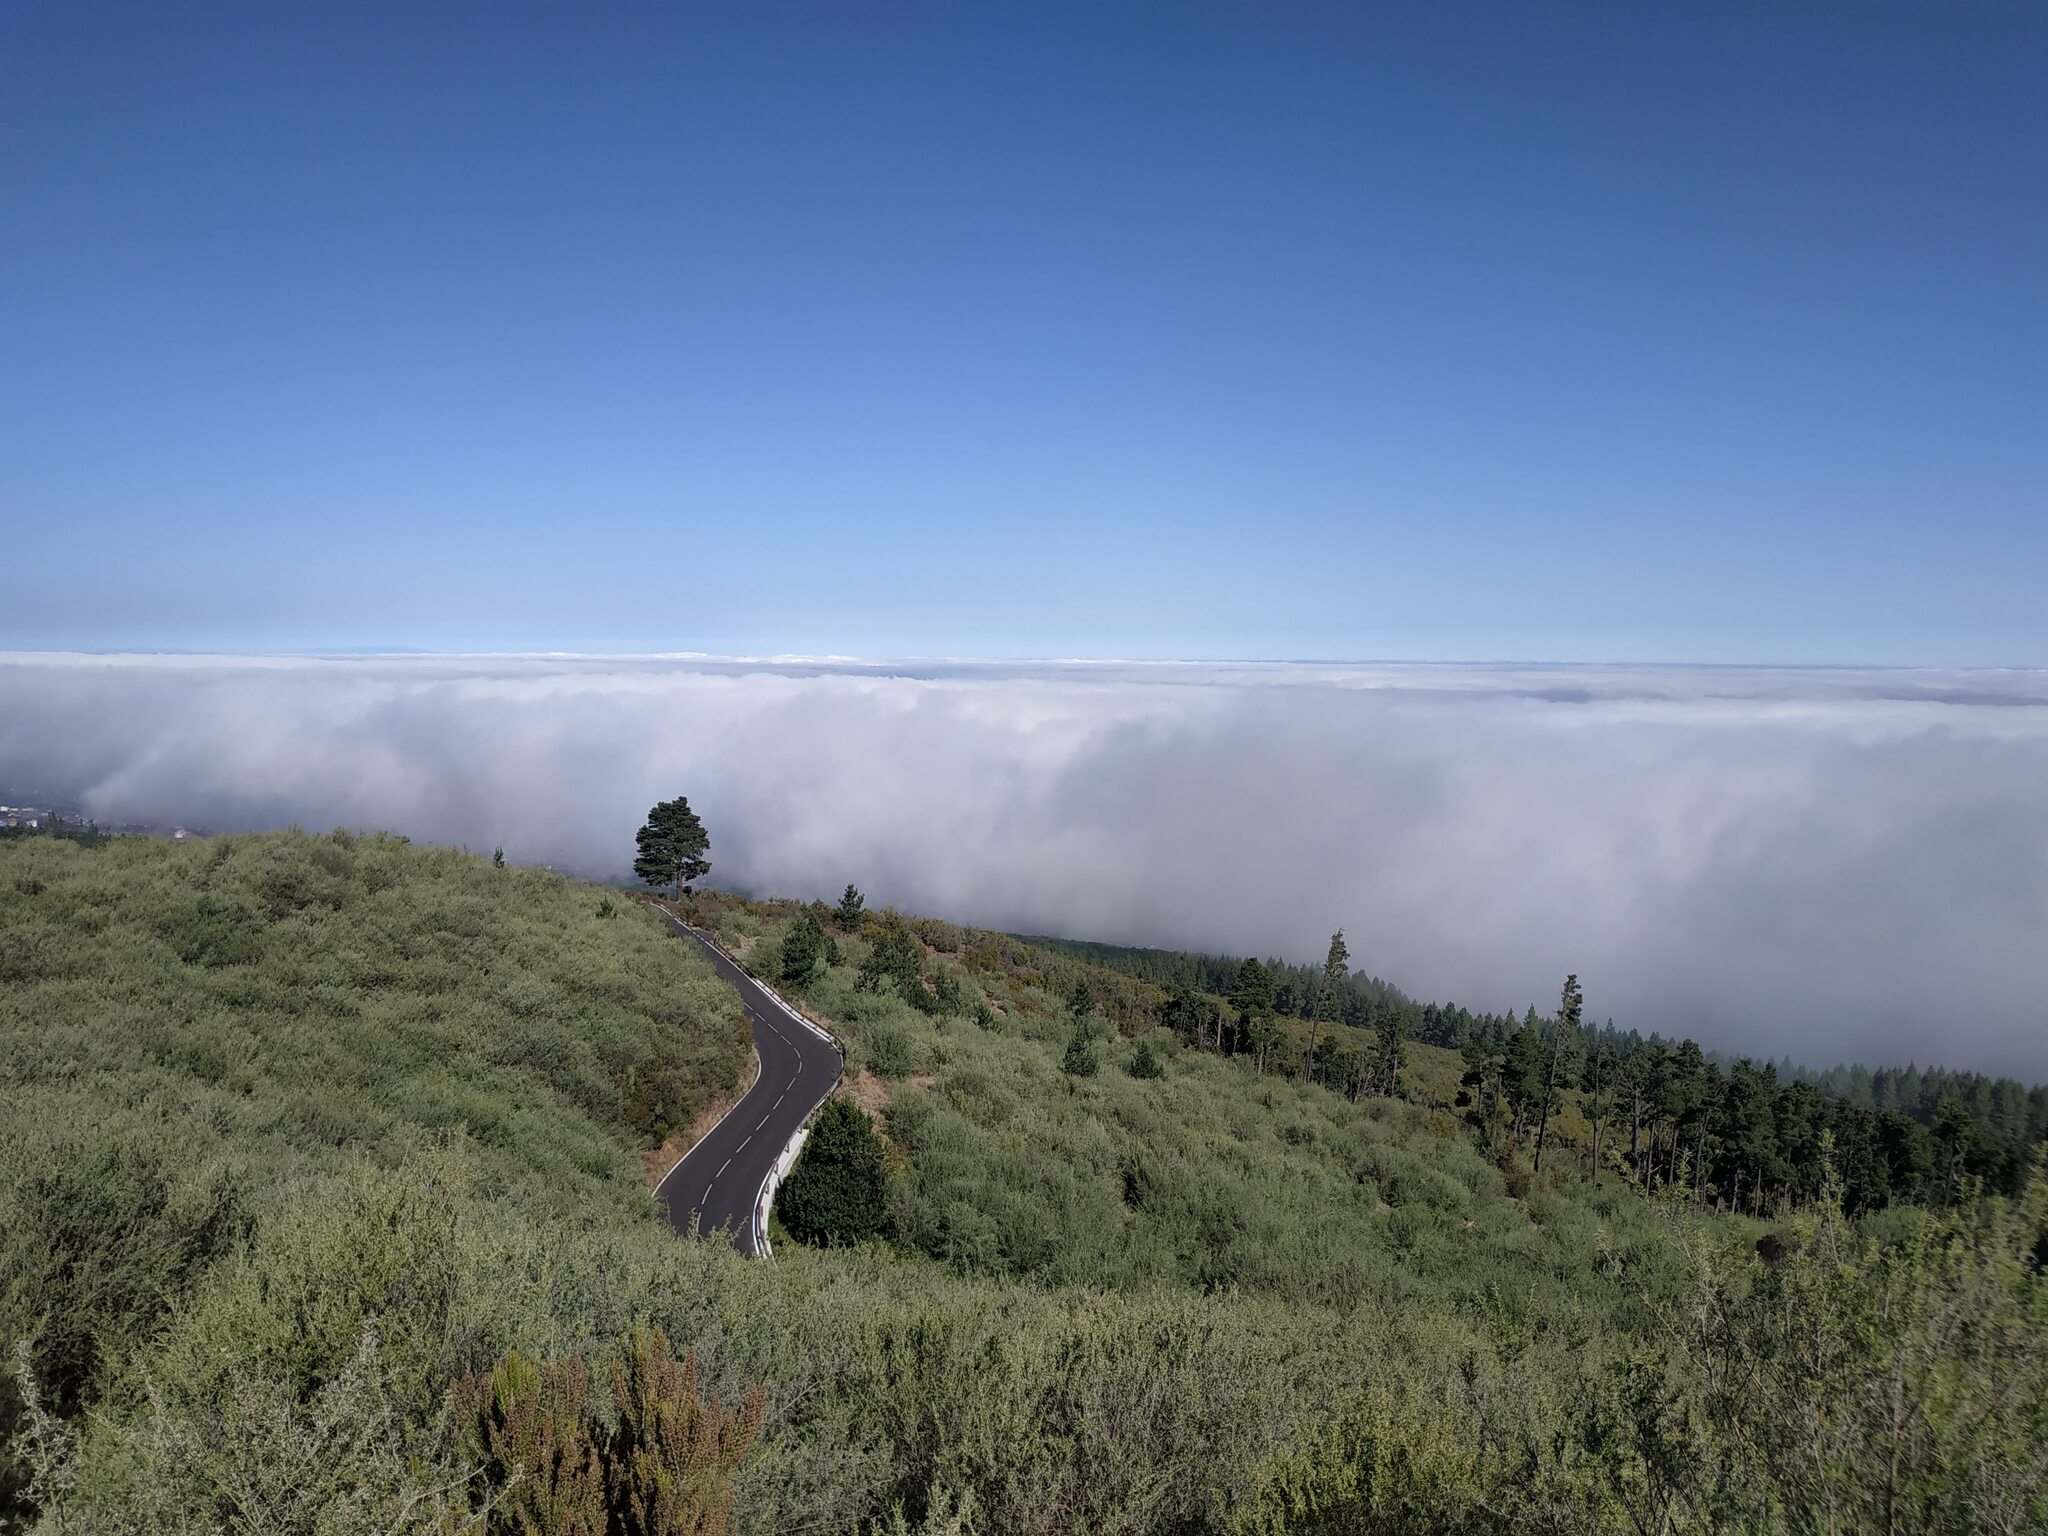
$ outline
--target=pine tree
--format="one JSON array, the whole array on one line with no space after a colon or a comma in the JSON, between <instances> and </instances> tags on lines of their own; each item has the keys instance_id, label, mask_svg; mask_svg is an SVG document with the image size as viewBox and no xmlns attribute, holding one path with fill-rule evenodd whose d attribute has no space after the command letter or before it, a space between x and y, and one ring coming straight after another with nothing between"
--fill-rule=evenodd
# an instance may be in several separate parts
<instances>
[{"instance_id":1,"label":"pine tree","mask_svg":"<svg viewBox=\"0 0 2048 1536\"><path fill-rule=\"evenodd\" d=\"M493 867L501 869L505 867L506 861L503 846L499 845L494 849L493 858Z\"/></svg>"},{"instance_id":2,"label":"pine tree","mask_svg":"<svg viewBox=\"0 0 2048 1536\"><path fill-rule=\"evenodd\" d=\"M1365 1092L1371 1096L1394 1097L1398 1094L1400 1069L1406 1062L1405 1044L1402 1017L1397 1009L1388 1009L1380 1015L1375 1025L1374 1051L1365 1078Z\"/></svg>"},{"instance_id":3,"label":"pine tree","mask_svg":"<svg viewBox=\"0 0 2048 1536\"><path fill-rule=\"evenodd\" d=\"M892 910L883 913L877 934L859 970L856 982L857 990L876 991L886 982L893 982L906 997L922 992L922 954L901 917Z\"/></svg>"},{"instance_id":4,"label":"pine tree","mask_svg":"<svg viewBox=\"0 0 2048 1536\"><path fill-rule=\"evenodd\" d=\"M1163 1070L1149 1039L1141 1039L1128 1069L1130 1077L1141 1079L1157 1079L1163 1075Z\"/></svg>"},{"instance_id":5,"label":"pine tree","mask_svg":"<svg viewBox=\"0 0 2048 1536\"><path fill-rule=\"evenodd\" d=\"M1943 1184L1942 1203L1950 1205L1955 1203L1958 1184L1972 1139L1973 1124L1962 1103L1953 1096L1941 1101L1932 1119L1931 1136L1938 1155Z\"/></svg>"},{"instance_id":6,"label":"pine tree","mask_svg":"<svg viewBox=\"0 0 2048 1536\"><path fill-rule=\"evenodd\" d=\"M858 931L864 921L865 904L863 895L853 884L849 883L833 913L834 922L844 931L850 933Z\"/></svg>"},{"instance_id":7,"label":"pine tree","mask_svg":"<svg viewBox=\"0 0 2048 1536\"><path fill-rule=\"evenodd\" d=\"M1094 1001L1085 977L1077 978L1068 1000L1067 1010L1071 1018L1078 1021L1087 1019L1094 1011Z\"/></svg>"},{"instance_id":8,"label":"pine tree","mask_svg":"<svg viewBox=\"0 0 2048 1536\"><path fill-rule=\"evenodd\" d=\"M1341 1016L1349 975L1349 953L1341 927L1332 935L1311 1014L1311 1033L1308 1050L1303 1059L1302 1080L1308 1081L1314 1060L1318 1036L1324 1023L1333 1022Z\"/></svg>"},{"instance_id":9,"label":"pine tree","mask_svg":"<svg viewBox=\"0 0 2048 1536\"><path fill-rule=\"evenodd\" d=\"M1541 1096L1545 1059L1545 1041L1539 1026L1532 1021L1525 1021L1509 1036L1503 1055L1501 1086L1511 1113L1510 1137L1519 1141L1530 1109Z\"/></svg>"},{"instance_id":10,"label":"pine tree","mask_svg":"<svg viewBox=\"0 0 2048 1536\"><path fill-rule=\"evenodd\" d=\"M806 910L788 929L781 944L779 974L784 983L800 984L809 980L817 968L824 954L825 936L814 915Z\"/></svg>"},{"instance_id":11,"label":"pine tree","mask_svg":"<svg viewBox=\"0 0 2048 1536\"><path fill-rule=\"evenodd\" d=\"M1540 1173L1547 1137L1547 1127L1562 1071L1568 1076L1576 1048L1583 1001L1576 974L1568 975L1564 983L1544 1077L1537 1140L1532 1169Z\"/></svg>"},{"instance_id":12,"label":"pine tree","mask_svg":"<svg viewBox=\"0 0 2048 1536\"><path fill-rule=\"evenodd\" d=\"M1594 1187L1599 1186L1601 1145L1607 1117L1611 1109L1618 1072L1618 1062L1613 1046L1602 1042L1588 1053L1584 1086L1590 1097L1590 1112L1593 1125L1592 1176Z\"/></svg>"},{"instance_id":13,"label":"pine tree","mask_svg":"<svg viewBox=\"0 0 2048 1536\"><path fill-rule=\"evenodd\" d=\"M1494 1146L1498 1133L1496 1114L1497 1101L1501 1095L1504 1060L1503 1053L1480 1038L1467 1041L1460 1049L1466 1067L1460 1079L1461 1089L1457 1099L1458 1106L1468 1108L1470 1120L1486 1147Z\"/></svg>"},{"instance_id":14,"label":"pine tree","mask_svg":"<svg viewBox=\"0 0 2048 1536\"><path fill-rule=\"evenodd\" d=\"M1255 958L1246 958L1239 967L1231 985L1227 1001L1238 1015L1238 1040L1240 1049L1254 1046L1262 1022L1271 1018L1275 1004L1275 987L1272 973ZM1263 1051L1259 1065L1263 1071Z\"/></svg>"},{"instance_id":15,"label":"pine tree","mask_svg":"<svg viewBox=\"0 0 2048 1536\"><path fill-rule=\"evenodd\" d=\"M634 862L635 875L651 887L673 885L678 900L687 884L703 877L712 866L704 856L708 848L708 836L699 818L691 810L685 796L655 804L636 837L638 852Z\"/></svg>"},{"instance_id":16,"label":"pine tree","mask_svg":"<svg viewBox=\"0 0 2048 1536\"><path fill-rule=\"evenodd\" d=\"M1093 1077L1098 1069L1098 1062L1085 1024L1077 1023L1063 1056L1061 1065L1063 1073L1075 1077Z\"/></svg>"},{"instance_id":17,"label":"pine tree","mask_svg":"<svg viewBox=\"0 0 2048 1536\"><path fill-rule=\"evenodd\" d=\"M1204 1042L1203 1011L1195 994L1185 983L1175 980L1169 984L1167 998L1161 1009L1161 1023L1200 1049Z\"/></svg>"}]
</instances>

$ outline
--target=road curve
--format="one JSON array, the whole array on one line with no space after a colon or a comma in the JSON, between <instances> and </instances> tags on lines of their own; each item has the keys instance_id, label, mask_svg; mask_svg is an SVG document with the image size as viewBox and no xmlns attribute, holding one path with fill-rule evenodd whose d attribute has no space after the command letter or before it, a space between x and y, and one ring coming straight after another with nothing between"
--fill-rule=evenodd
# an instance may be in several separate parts
<instances>
[{"instance_id":1,"label":"road curve","mask_svg":"<svg viewBox=\"0 0 2048 1536\"><path fill-rule=\"evenodd\" d=\"M719 975L734 986L750 1018L761 1070L749 1093L698 1142L656 1187L656 1196L679 1232L728 1230L740 1252L752 1257L765 1251L765 1232L756 1220L761 1194L777 1157L814 1108L824 1100L840 1077L844 1062L836 1045L814 1026L795 1015L701 935L661 908L680 937L703 946Z\"/></svg>"}]
</instances>

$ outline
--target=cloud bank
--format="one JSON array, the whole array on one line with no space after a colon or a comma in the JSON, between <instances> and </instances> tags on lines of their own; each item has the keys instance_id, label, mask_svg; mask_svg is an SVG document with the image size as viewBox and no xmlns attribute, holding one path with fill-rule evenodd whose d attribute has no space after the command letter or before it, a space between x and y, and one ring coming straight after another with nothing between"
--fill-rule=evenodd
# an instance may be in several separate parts
<instances>
[{"instance_id":1,"label":"cloud bank","mask_svg":"<svg viewBox=\"0 0 2048 1536\"><path fill-rule=\"evenodd\" d=\"M598 875L621 874L648 804L683 791L713 831L714 882L760 892L832 896L850 879L880 901L994 927L1307 958L1342 924L1358 962L1421 996L1494 1009L1550 1000L1564 971L1581 973L1592 1016L1698 1038L1711 1047L1819 1062L1921 1060L2048 1078L2048 674L1418 666L880 663L637 657L208 658L0 656L0 794L57 796L99 817L226 829L278 825L384 827Z\"/></svg>"}]
</instances>

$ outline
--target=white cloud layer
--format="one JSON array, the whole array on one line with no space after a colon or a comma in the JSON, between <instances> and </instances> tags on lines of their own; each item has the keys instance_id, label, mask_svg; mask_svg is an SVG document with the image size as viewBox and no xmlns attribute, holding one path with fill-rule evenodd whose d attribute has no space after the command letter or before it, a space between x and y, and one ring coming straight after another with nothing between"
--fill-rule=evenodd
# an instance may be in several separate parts
<instances>
[{"instance_id":1,"label":"white cloud layer","mask_svg":"<svg viewBox=\"0 0 2048 1536\"><path fill-rule=\"evenodd\" d=\"M1494 1008L1550 999L1564 971L1580 972L1594 1016L1696 1037L1712 1047L1827 1062L1921 1060L2048 1077L2048 674L1408 666L873 663L642 657L216 658L0 656L0 793L57 795L101 818L232 828L277 825L384 827L601 875L621 872L648 804L684 791L713 831L714 879L755 891L831 896L852 879L877 901L996 927L1309 958L1340 923L1359 962L1423 997Z\"/></svg>"}]
</instances>

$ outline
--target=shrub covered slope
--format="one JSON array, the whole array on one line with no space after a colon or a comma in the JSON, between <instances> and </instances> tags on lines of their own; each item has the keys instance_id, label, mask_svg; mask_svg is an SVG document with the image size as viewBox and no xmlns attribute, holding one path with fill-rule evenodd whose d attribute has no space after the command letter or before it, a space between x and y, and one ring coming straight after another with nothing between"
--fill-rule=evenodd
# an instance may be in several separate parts
<instances>
[{"instance_id":1,"label":"shrub covered slope","mask_svg":"<svg viewBox=\"0 0 2048 1536\"><path fill-rule=\"evenodd\" d=\"M728 993L644 912L553 877L387 840L289 837L2 850L0 1326L25 1363L6 1423L16 1518L36 1506L52 1530L982 1532L2031 1530L2047 1525L2048 1303L2041 1276L2042 1193L1848 1221L1828 1202L1763 1221L1709 1214L1673 1188L1651 1201L1614 1175L1598 1191L1568 1162L1528 1182L1430 1100L1354 1099L1191 1047L1147 1024L1140 982L998 936L869 916L784 944L802 909L708 898L697 916L852 1043L850 1095L878 1111L887 1180L886 1240L850 1249L779 1244L774 1265L675 1237L637 1182L637 1154L732 1082L745 1048ZM1079 1033L1100 1067L1086 1078L1060 1069ZM1133 1076L1142 1045L1162 1075Z\"/></svg>"}]
</instances>

